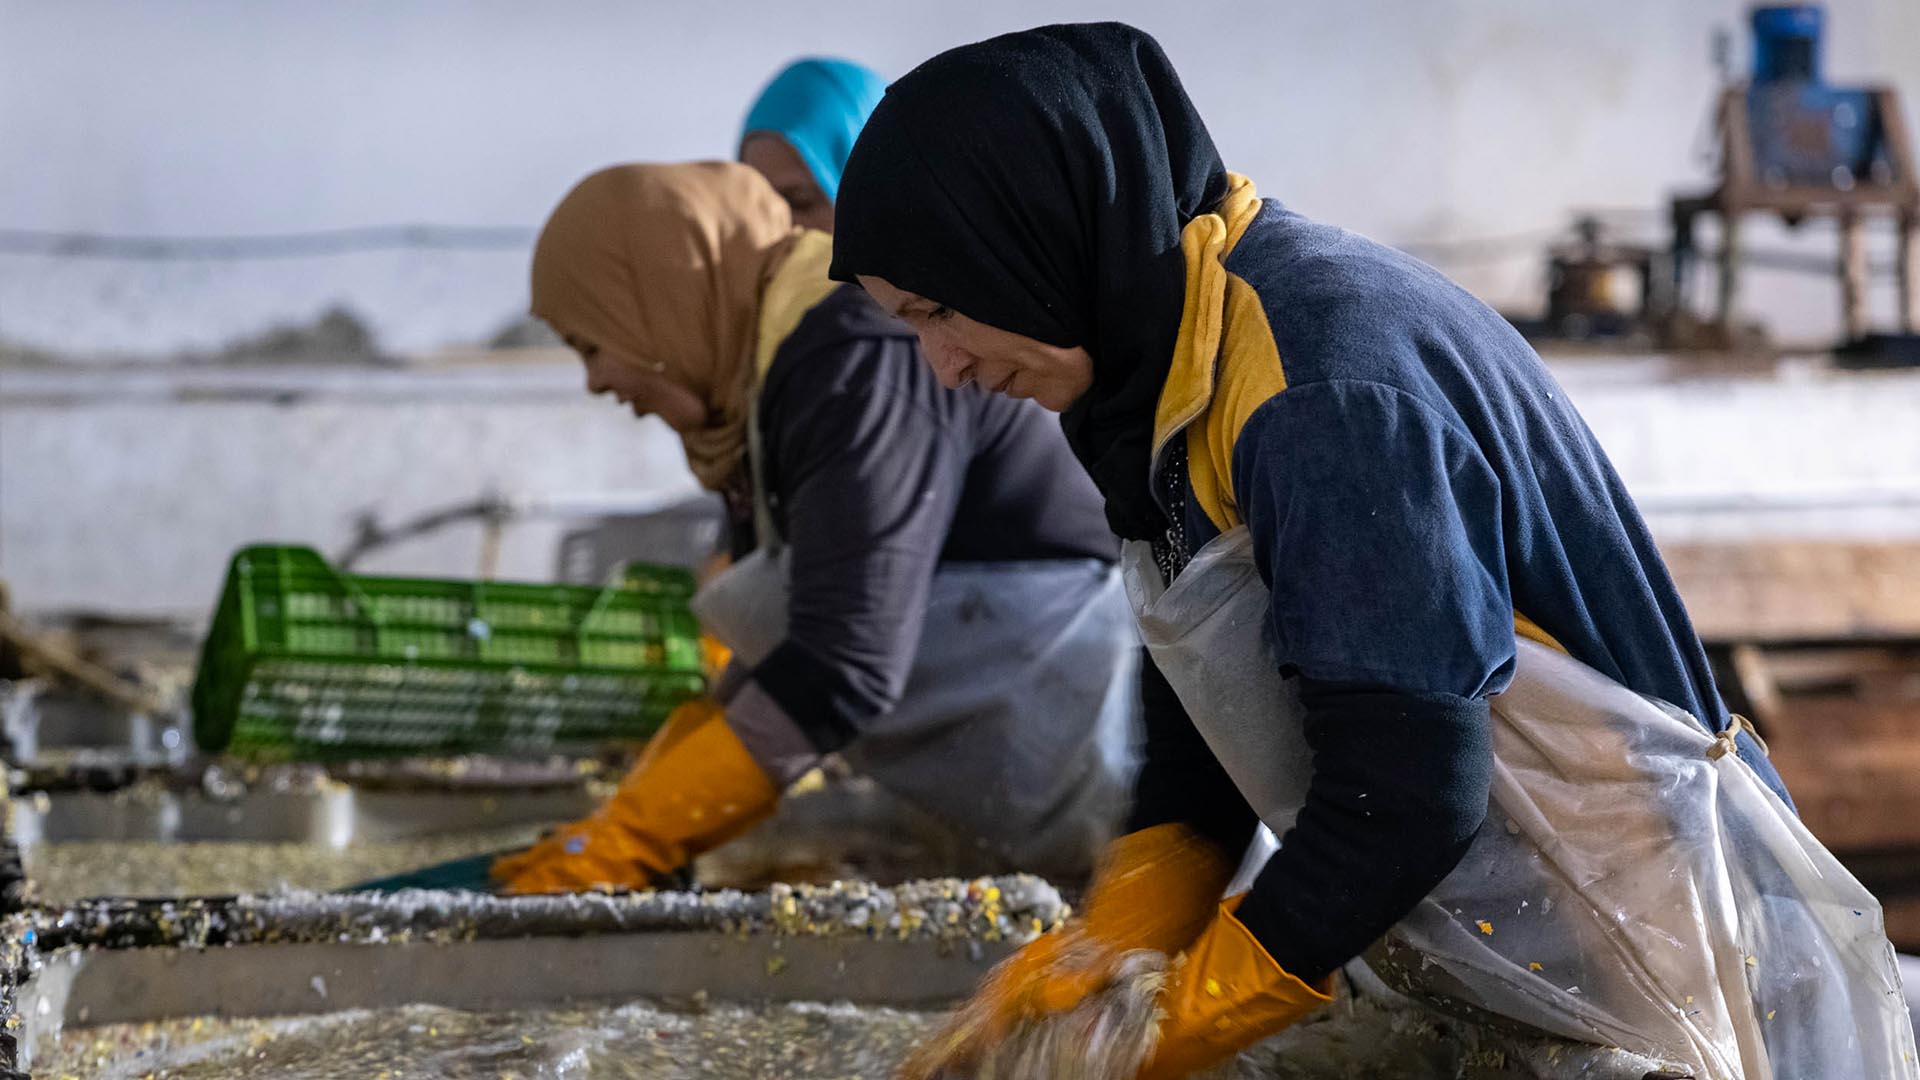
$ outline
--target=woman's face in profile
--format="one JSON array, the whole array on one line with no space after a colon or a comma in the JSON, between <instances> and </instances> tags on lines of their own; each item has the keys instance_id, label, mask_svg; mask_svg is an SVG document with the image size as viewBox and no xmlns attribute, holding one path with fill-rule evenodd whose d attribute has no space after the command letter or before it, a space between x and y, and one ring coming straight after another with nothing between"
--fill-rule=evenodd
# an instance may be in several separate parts
<instances>
[{"instance_id":1,"label":"woman's face in profile","mask_svg":"<svg viewBox=\"0 0 1920 1080\"><path fill-rule=\"evenodd\" d=\"M627 356L582 336L556 327L566 344L580 355L586 372L586 389L593 395L612 395L622 404L628 406L636 417L657 416L678 434L686 434L706 426L708 419L706 406L694 392L674 382L663 373L665 366L641 357Z\"/></svg>"},{"instance_id":2,"label":"woman's face in profile","mask_svg":"<svg viewBox=\"0 0 1920 1080\"><path fill-rule=\"evenodd\" d=\"M825 195L799 155L783 137L770 132L755 132L746 136L740 148L740 161L762 174L790 207L794 223L803 227L831 233L833 229L833 204Z\"/></svg>"},{"instance_id":3,"label":"woman's face in profile","mask_svg":"<svg viewBox=\"0 0 1920 1080\"><path fill-rule=\"evenodd\" d=\"M1065 411L1093 385L1093 365L1089 354L1081 347L1058 347L982 323L934 300L899 288L879 277L860 275L857 279L881 307L913 328L920 338L924 357L944 385L951 389L974 383L989 391L1014 398L1030 399L1055 412Z\"/></svg>"}]
</instances>

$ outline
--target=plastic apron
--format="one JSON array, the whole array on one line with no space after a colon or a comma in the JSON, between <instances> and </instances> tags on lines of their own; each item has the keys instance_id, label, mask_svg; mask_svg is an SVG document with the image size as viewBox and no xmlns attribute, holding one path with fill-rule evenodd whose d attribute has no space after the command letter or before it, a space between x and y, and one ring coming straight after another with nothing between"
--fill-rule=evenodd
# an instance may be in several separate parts
<instances>
[{"instance_id":1,"label":"plastic apron","mask_svg":"<svg viewBox=\"0 0 1920 1080\"><path fill-rule=\"evenodd\" d=\"M1496 770L1488 816L1458 867L1366 956L1386 984L1438 1010L1505 1028L1622 1049L1654 1059L1687 1063L1700 1078L1915 1077L1914 1040L1879 906L1729 748L1683 712L1636 694L1558 651L1521 639L1512 686L1491 701ZM1266 636L1269 594L1254 565L1249 534L1243 525L1212 540L1167 587L1145 542L1129 542L1121 565L1147 647L1211 748L1266 824L1283 836L1304 801L1312 770L1296 691L1278 672Z\"/></svg>"},{"instance_id":2,"label":"plastic apron","mask_svg":"<svg viewBox=\"0 0 1920 1080\"><path fill-rule=\"evenodd\" d=\"M1015 869L1073 878L1084 877L1125 816L1134 763L1139 641L1117 568L1090 560L940 564L933 575L922 632L902 695L892 711L869 724L839 753L853 768L978 840L980 859L952 869L966 874ZM789 587L786 556L763 500L756 500L757 532L764 546L702 587L692 606L704 629L733 650L737 662L751 667L787 637ZM749 425L750 457L757 475L761 452L757 421Z\"/></svg>"}]
</instances>

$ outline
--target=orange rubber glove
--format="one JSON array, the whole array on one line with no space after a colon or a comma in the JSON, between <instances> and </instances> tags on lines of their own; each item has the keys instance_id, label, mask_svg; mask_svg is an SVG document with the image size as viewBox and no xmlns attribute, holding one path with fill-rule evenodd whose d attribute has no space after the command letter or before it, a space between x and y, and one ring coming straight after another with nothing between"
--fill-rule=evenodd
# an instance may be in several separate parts
<instances>
[{"instance_id":1,"label":"orange rubber glove","mask_svg":"<svg viewBox=\"0 0 1920 1080\"><path fill-rule=\"evenodd\" d=\"M525 851L502 857L493 864L490 874L506 893L524 894L646 887L686 865L694 856L733 839L773 811L779 792L726 723L724 710L710 699L697 698L681 704L653 737L615 794L586 819L564 826Z\"/></svg>"},{"instance_id":2,"label":"orange rubber glove","mask_svg":"<svg viewBox=\"0 0 1920 1080\"><path fill-rule=\"evenodd\" d=\"M1106 848L1084 901L1084 914L1058 930L1035 939L994 969L966 1005L910 1058L898 1075L917 1080L953 1071L965 1075L988 1048L1002 1040L1017 1023L1069 1010L1109 981L1122 954L1144 948L1173 955L1192 943L1212 918L1235 867L1220 847L1182 824L1164 824L1122 836Z\"/></svg>"},{"instance_id":3,"label":"orange rubber glove","mask_svg":"<svg viewBox=\"0 0 1920 1080\"><path fill-rule=\"evenodd\" d=\"M709 680L717 679L722 672L726 669L732 658L732 651L728 646L709 635L703 633L700 638L700 644L702 663Z\"/></svg>"},{"instance_id":4,"label":"orange rubber glove","mask_svg":"<svg viewBox=\"0 0 1920 1080\"><path fill-rule=\"evenodd\" d=\"M1156 1048L1138 1080L1173 1080L1209 1068L1281 1030L1333 999L1331 974L1316 988L1285 971L1234 915L1241 897L1237 896L1220 905L1218 915L1189 950L1163 992L1162 1007L1165 1014Z\"/></svg>"}]
</instances>

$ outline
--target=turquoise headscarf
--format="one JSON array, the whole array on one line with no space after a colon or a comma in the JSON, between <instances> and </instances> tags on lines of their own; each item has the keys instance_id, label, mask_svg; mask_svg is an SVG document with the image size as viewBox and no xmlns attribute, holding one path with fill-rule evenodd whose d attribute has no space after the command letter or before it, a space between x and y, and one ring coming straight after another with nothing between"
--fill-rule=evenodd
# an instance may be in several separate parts
<instances>
[{"instance_id":1,"label":"turquoise headscarf","mask_svg":"<svg viewBox=\"0 0 1920 1080\"><path fill-rule=\"evenodd\" d=\"M885 90L886 81L874 71L850 61L824 58L806 58L792 63L773 78L754 103L743 126L742 137L758 131L780 135L796 150L828 200L836 199L842 172L856 138Z\"/></svg>"}]
</instances>

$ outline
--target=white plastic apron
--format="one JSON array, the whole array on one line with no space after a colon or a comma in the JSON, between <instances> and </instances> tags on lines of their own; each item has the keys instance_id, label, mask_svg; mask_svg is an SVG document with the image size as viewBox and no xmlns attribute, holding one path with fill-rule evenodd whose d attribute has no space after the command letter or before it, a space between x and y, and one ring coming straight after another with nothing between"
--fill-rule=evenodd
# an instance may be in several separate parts
<instances>
[{"instance_id":1,"label":"white plastic apron","mask_svg":"<svg viewBox=\"0 0 1920 1080\"><path fill-rule=\"evenodd\" d=\"M1915 1077L1914 1040L1878 904L1804 828L1746 764L1687 715L1630 691L1561 653L1522 639L1512 686L1492 701L1496 768L1489 814L1459 866L1368 954L1369 965L1395 988L1443 1011L1692 1065L1700 1078ZM1210 746L1264 822L1283 836L1301 807L1312 774L1297 693L1280 675L1267 641L1269 594L1256 569L1244 525L1213 539L1167 588L1145 542L1129 542L1121 564L1147 648Z\"/></svg>"},{"instance_id":2,"label":"white plastic apron","mask_svg":"<svg viewBox=\"0 0 1920 1080\"><path fill-rule=\"evenodd\" d=\"M901 698L892 711L867 726L840 754L857 770L979 840L978 860L952 870L968 873L1017 869L1080 878L1123 819L1133 766L1132 746L1137 714L1138 640L1116 569L1093 560L1050 560L1022 563L943 564L933 574L921 636ZM765 658L787 635L788 582L784 557L761 550L720 574L697 594L692 606L703 627L749 666Z\"/></svg>"}]
</instances>

